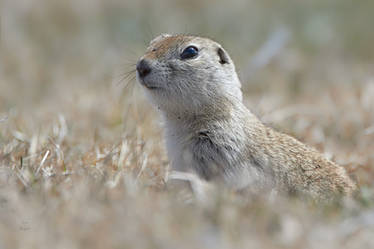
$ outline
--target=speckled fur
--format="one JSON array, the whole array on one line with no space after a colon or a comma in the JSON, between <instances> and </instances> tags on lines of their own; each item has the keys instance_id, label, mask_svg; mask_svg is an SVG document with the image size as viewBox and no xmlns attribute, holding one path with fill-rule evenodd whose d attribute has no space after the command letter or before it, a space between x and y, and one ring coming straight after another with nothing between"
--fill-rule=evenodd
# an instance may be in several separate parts
<instances>
[{"instance_id":1,"label":"speckled fur","mask_svg":"<svg viewBox=\"0 0 374 249\"><path fill-rule=\"evenodd\" d=\"M222 182L233 189L257 191L266 189L279 191L303 193L318 199L327 199L339 195L350 195L356 187L342 167L327 159L318 152L295 139L263 125L242 103L241 84L237 76L234 64L224 49L217 43L207 38L179 35L161 35L152 41L146 53L141 59L145 59L151 63L152 72L144 78L138 80L143 86L152 86L152 90L147 87L145 91L150 100L161 112L164 121L166 142L169 158L174 170L195 172L203 179L215 182ZM198 57L187 60L181 60L180 55L184 48L191 45L196 46L199 50ZM222 55L226 57L228 63L220 63Z\"/></svg>"}]
</instances>

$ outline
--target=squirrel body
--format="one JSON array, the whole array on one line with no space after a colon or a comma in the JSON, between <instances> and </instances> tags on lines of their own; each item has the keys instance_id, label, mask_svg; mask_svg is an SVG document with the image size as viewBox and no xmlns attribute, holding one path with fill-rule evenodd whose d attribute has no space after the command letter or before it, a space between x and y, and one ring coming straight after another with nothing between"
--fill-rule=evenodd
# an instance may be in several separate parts
<instances>
[{"instance_id":1,"label":"squirrel body","mask_svg":"<svg viewBox=\"0 0 374 249\"><path fill-rule=\"evenodd\" d=\"M241 84L237 75L234 64L227 52L216 42L206 38L181 35L160 35L151 42L147 51L137 64L137 78L152 103L160 110L164 122L166 146L173 170L194 172L200 177L208 181L223 183L228 187L240 190L249 188L252 192L265 189L306 194L318 199L327 199L339 195L351 195L356 188L355 184L349 177L344 168L327 159L317 151L288 135L276 131L266 126L244 106L242 99Z\"/></svg>"}]
</instances>

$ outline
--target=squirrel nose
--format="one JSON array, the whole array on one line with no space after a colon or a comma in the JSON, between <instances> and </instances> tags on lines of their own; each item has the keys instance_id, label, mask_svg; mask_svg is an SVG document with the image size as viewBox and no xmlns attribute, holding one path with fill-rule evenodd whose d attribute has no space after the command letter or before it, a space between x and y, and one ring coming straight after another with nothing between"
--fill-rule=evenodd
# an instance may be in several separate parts
<instances>
[{"instance_id":1,"label":"squirrel nose","mask_svg":"<svg viewBox=\"0 0 374 249\"><path fill-rule=\"evenodd\" d=\"M150 63L147 60L143 59L139 61L136 66L136 70L138 71L138 75L142 78L143 78L148 75L151 71Z\"/></svg>"}]
</instances>

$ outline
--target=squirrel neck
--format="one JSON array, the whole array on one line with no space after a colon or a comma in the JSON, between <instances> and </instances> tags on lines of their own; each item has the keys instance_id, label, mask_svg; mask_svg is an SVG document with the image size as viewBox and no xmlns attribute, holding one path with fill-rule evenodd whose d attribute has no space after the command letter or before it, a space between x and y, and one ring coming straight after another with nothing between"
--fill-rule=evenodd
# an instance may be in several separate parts
<instances>
[{"instance_id":1,"label":"squirrel neck","mask_svg":"<svg viewBox=\"0 0 374 249\"><path fill-rule=\"evenodd\" d=\"M184 110L162 111L165 121L188 123L194 123L197 119L201 122L205 121L225 119L229 118L234 109L236 108L238 103L234 103L234 101L222 97L222 98L215 100L210 103L206 103L198 108L194 110Z\"/></svg>"},{"instance_id":2,"label":"squirrel neck","mask_svg":"<svg viewBox=\"0 0 374 249\"><path fill-rule=\"evenodd\" d=\"M209 130L214 129L217 131L222 127L231 127L234 129L245 129L245 126L248 120L257 121L257 119L244 105L241 100L236 99L234 100L223 99L220 101L215 101L214 105L207 105L195 112L188 111L184 112L162 112L166 129L175 133L188 133L198 132L202 130Z\"/></svg>"}]
</instances>

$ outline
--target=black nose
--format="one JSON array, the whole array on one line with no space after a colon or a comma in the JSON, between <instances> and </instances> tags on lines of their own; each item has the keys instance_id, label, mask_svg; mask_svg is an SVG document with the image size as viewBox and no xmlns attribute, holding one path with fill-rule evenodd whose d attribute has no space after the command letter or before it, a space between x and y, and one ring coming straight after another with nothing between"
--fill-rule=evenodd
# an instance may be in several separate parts
<instances>
[{"instance_id":1,"label":"black nose","mask_svg":"<svg viewBox=\"0 0 374 249\"><path fill-rule=\"evenodd\" d=\"M142 78L143 78L148 75L151 71L150 63L147 60L143 59L139 61L136 66L136 70L138 71L138 75Z\"/></svg>"}]
</instances>

